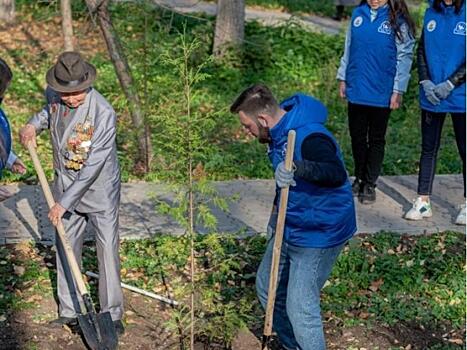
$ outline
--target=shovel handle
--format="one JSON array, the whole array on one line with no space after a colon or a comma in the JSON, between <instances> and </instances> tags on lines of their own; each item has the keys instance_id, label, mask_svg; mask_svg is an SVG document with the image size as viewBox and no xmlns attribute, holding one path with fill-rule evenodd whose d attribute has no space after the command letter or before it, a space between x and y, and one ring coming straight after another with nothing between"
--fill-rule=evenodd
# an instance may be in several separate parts
<instances>
[{"instance_id":1,"label":"shovel handle","mask_svg":"<svg viewBox=\"0 0 467 350\"><path fill-rule=\"evenodd\" d=\"M262 339L269 339L272 333L273 318L273 314L276 295L278 272L285 222L288 199L289 191L289 186L288 186L281 189L280 194L280 204L278 212L278 216L275 235L269 283L268 296L264 328L263 334L265 338ZM294 130L290 130L288 134L285 164L285 168L290 171L292 171L296 132ZM263 344L263 349L267 349L267 344Z\"/></svg>"},{"instance_id":2,"label":"shovel handle","mask_svg":"<svg viewBox=\"0 0 467 350\"><path fill-rule=\"evenodd\" d=\"M87 294L88 292L81 273L80 269L73 251L67 237L62 221L60 220L56 227L59 238L64 248L65 254L79 292L81 296ZM40 184L46 199L49 209L53 207L55 203L51 190L37 154L36 148L30 143L28 143L27 147L34 165L35 170L38 176Z\"/></svg>"}]
</instances>

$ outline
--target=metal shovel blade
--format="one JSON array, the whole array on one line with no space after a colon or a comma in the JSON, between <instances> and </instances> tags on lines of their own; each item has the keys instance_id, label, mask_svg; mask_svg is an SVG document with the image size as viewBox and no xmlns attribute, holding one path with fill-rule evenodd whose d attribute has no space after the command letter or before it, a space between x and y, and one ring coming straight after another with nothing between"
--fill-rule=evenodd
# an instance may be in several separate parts
<instances>
[{"instance_id":1,"label":"metal shovel blade","mask_svg":"<svg viewBox=\"0 0 467 350\"><path fill-rule=\"evenodd\" d=\"M78 321L82 332L88 346L93 350L114 350L118 348L118 337L116 333L114 325L109 312L100 313L96 315L96 313L94 312L78 315Z\"/></svg>"}]
</instances>

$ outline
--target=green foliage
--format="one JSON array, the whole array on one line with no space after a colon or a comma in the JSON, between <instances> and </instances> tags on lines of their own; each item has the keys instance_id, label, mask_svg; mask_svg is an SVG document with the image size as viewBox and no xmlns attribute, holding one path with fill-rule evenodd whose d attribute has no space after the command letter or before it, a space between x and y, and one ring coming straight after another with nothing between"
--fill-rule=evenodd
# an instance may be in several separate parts
<instances>
[{"instance_id":1,"label":"green foliage","mask_svg":"<svg viewBox=\"0 0 467 350\"><path fill-rule=\"evenodd\" d=\"M409 323L414 322L433 328L442 327L446 324L451 324L458 329L463 326L465 314L465 275L463 269L465 265L465 241L461 234L453 233L445 233L437 235L416 237L402 237L389 233L384 233L371 237L358 237L352 240L339 259L328 283L323 298L323 310L345 317L350 314L357 316L362 312L369 313L368 319L383 321L391 325L397 322Z\"/></svg>"},{"instance_id":2,"label":"green foliage","mask_svg":"<svg viewBox=\"0 0 467 350\"><path fill-rule=\"evenodd\" d=\"M325 318L339 319L345 325L366 323L369 328L377 324L395 325L399 323L416 328L424 327L440 334L463 330L465 317L465 236L458 233L447 232L428 236L403 236L393 233L384 233L368 236L358 236L352 239L338 258L330 278L322 292L322 310ZM226 234L208 234L195 236L197 276L196 321L197 338L205 341L207 345L224 345L226 349L239 327L261 330L263 312L256 298L254 283L257 269L266 246L266 237L258 235L242 239ZM180 325L190 324L187 311L190 274L188 261L190 252L187 236L158 235L150 239L122 241L120 253L123 282L175 299L185 305L175 310L171 325L177 335L180 331ZM54 254L48 248L26 248L20 253L12 247L2 246L0 250L0 316L12 314L17 310L35 305L27 300L31 286L33 295L51 294L54 276L41 258ZM98 271L94 246L86 245L83 252L84 269ZM455 349L461 347L440 342L431 344L429 349ZM15 271L14 265L26 268L20 277ZM91 280L91 289L97 302L95 281Z\"/></svg>"},{"instance_id":3,"label":"green foliage","mask_svg":"<svg viewBox=\"0 0 467 350\"><path fill-rule=\"evenodd\" d=\"M185 24L187 43L195 38L199 43L192 53L190 64L195 66L204 63L201 69L203 80L196 84L197 95L193 99L193 111L207 117L201 135L206 142L202 151L196 155L194 166L201 163L208 179L217 180L252 178L270 178L272 174L265 147L245 137L236 117L228 113L228 108L238 93L247 86L257 82L265 82L282 99L298 91L313 95L325 103L329 112L327 126L335 135L342 148L347 168L353 173L350 139L347 127L346 104L338 98L335 76L344 44L344 35L334 36L309 32L292 22L277 28L264 27L255 22L246 24L246 40L242 54L233 54L225 61L213 61L209 59L213 39L214 21L211 17L188 18L162 10L146 1L133 3L111 2L112 17L128 58L144 108L154 147L153 171L144 178L150 181L162 181L179 178L187 168L180 164L182 157L173 156L178 134L169 133L180 114L178 104L181 93L179 74L164 57L180 57L182 52L180 34ZM386 153L382 171L383 175L413 174L418 172L421 140L420 129L420 110L418 104L417 72L414 64L409 90L404 96L403 108L391 114L387 136ZM46 52L36 57L28 57L26 48L18 48L8 53L7 61L12 63L15 76L3 106L12 121L15 137L18 129L32 113L41 107L45 72L55 58ZM133 178L133 156L137 149L125 98L120 88L111 63L104 49L89 59L98 69L97 88L116 109L119 119L117 140L124 181ZM459 173L461 168L451 121L447 119L443 132L437 167L438 173ZM25 12L34 12L36 7L56 15L56 5L24 1L18 9ZM6 173L6 181L26 179L32 173L32 165L28 162L29 173L23 178ZM420 26L424 6L412 13ZM51 157L45 159L47 172L51 174ZM84 21L85 12L77 11L75 15ZM48 139L44 132L41 143L48 146ZM11 108L11 103L22 107L21 112ZM50 154L48 147L40 155ZM15 150L20 150L16 139ZM278 0L269 3L280 5Z\"/></svg>"},{"instance_id":4,"label":"green foliage","mask_svg":"<svg viewBox=\"0 0 467 350\"><path fill-rule=\"evenodd\" d=\"M332 274L322 293L322 314L343 320L344 325L367 322L369 327L376 322L391 325L402 323L415 327L421 326L435 330L463 329L465 315L465 278L464 274L465 258L465 242L462 234L448 232L429 236L402 236L392 233L382 233L371 236L358 236L351 240L339 257ZM195 244L196 252L198 304L196 328L198 338L215 343L228 344L237 330L244 326L260 330L262 311L256 298L254 285L256 270L266 246L266 240L262 235L241 239L225 234L197 235ZM125 257L122 263L124 274L131 276L138 272L145 275L130 282L145 289L162 288L169 291L167 295L181 301L186 301L186 286L190 269L186 263L190 253L187 247L186 238L161 235L148 240L136 241L125 241L122 246L121 255ZM434 348L445 348L446 344L438 344Z\"/></svg>"},{"instance_id":5,"label":"green foliage","mask_svg":"<svg viewBox=\"0 0 467 350\"><path fill-rule=\"evenodd\" d=\"M46 294L50 293L49 284L45 285L42 283L48 279L47 269L41 266L40 261L33 252L32 245L24 244L21 251L16 251L6 246L0 246L0 316L7 316L14 313L15 311L30 307L34 304L34 300L28 300L32 293ZM23 269L21 273L18 269Z\"/></svg>"}]
</instances>

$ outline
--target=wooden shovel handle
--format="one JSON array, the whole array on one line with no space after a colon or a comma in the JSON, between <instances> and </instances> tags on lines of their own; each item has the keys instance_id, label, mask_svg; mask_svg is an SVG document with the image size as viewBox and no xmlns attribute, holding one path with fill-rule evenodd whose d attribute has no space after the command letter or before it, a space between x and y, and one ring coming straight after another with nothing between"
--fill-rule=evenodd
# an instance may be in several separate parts
<instances>
[{"instance_id":1,"label":"wooden shovel handle","mask_svg":"<svg viewBox=\"0 0 467 350\"><path fill-rule=\"evenodd\" d=\"M73 251L69 242L63 225L61 219L56 227L59 238L64 248L66 259L69 265L78 289L80 295L84 295L88 293L87 289L82 276L80 269ZM49 208L51 208L56 205L43 169L42 167L35 148L30 142L27 147L34 165L37 174Z\"/></svg>"},{"instance_id":2,"label":"wooden shovel handle","mask_svg":"<svg viewBox=\"0 0 467 350\"><path fill-rule=\"evenodd\" d=\"M274 241L271 269L269 282L268 297L265 320L263 335L270 337L272 332L273 316L274 307L276 295L278 272L285 222L288 199L289 191L289 186L281 189L280 194L280 204L279 208ZM285 163L285 169L291 171L292 169L296 134L294 130L290 130L288 134L287 147Z\"/></svg>"}]
</instances>

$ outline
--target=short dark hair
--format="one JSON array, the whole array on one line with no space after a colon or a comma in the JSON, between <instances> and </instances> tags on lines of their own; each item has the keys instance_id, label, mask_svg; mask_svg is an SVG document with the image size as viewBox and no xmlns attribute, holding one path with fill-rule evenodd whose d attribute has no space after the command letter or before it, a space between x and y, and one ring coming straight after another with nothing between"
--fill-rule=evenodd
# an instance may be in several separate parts
<instances>
[{"instance_id":1,"label":"short dark hair","mask_svg":"<svg viewBox=\"0 0 467 350\"><path fill-rule=\"evenodd\" d=\"M458 14L460 13L462 6L463 6L464 0L454 0L453 3L453 4L455 8L455 13ZM434 0L432 5L436 12L441 12L441 9L442 11L441 4L442 0Z\"/></svg>"},{"instance_id":2,"label":"short dark hair","mask_svg":"<svg viewBox=\"0 0 467 350\"><path fill-rule=\"evenodd\" d=\"M262 84L256 84L249 87L240 94L231 106L229 110L233 113L238 113L242 111L249 116L255 117L261 113L265 112L272 116L273 116L279 111L279 104L268 87Z\"/></svg>"},{"instance_id":3,"label":"short dark hair","mask_svg":"<svg viewBox=\"0 0 467 350\"><path fill-rule=\"evenodd\" d=\"M13 74L10 68L6 62L1 58L0 59L0 98L4 94L9 83L12 80Z\"/></svg>"}]
</instances>

